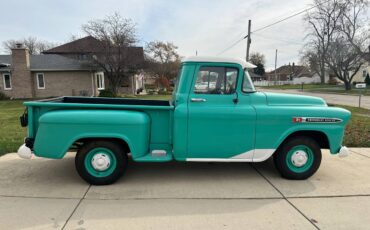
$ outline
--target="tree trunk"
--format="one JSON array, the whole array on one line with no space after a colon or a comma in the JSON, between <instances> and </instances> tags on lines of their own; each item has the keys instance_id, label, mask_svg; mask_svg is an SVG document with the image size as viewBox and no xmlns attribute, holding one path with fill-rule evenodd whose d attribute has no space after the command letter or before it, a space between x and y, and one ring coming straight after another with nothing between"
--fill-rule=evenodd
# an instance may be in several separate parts
<instances>
[{"instance_id":1,"label":"tree trunk","mask_svg":"<svg viewBox=\"0 0 370 230\"><path fill-rule=\"evenodd\" d=\"M109 80L109 89L113 94L116 97L118 93L118 84L117 80L115 76L111 74L107 74L109 75L107 76Z\"/></svg>"},{"instance_id":2,"label":"tree trunk","mask_svg":"<svg viewBox=\"0 0 370 230\"><path fill-rule=\"evenodd\" d=\"M347 80L344 81L345 85L345 90L351 90L351 83Z\"/></svg>"},{"instance_id":3,"label":"tree trunk","mask_svg":"<svg viewBox=\"0 0 370 230\"><path fill-rule=\"evenodd\" d=\"M320 70L320 74L321 84L325 84L325 69L324 60L321 60Z\"/></svg>"}]
</instances>

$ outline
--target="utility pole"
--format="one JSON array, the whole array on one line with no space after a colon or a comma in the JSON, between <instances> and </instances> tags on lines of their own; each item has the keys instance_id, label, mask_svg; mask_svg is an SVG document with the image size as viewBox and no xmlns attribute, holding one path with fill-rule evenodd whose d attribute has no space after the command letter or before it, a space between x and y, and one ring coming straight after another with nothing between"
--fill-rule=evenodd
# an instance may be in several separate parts
<instances>
[{"instance_id":1,"label":"utility pole","mask_svg":"<svg viewBox=\"0 0 370 230\"><path fill-rule=\"evenodd\" d=\"M277 71L276 73L277 66L277 54L278 50L276 48L275 57L275 72L274 70L275 76L275 84L276 86L277 78Z\"/></svg>"},{"instance_id":2,"label":"utility pole","mask_svg":"<svg viewBox=\"0 0 370 230\"><path fill-rule=\"evenodd\" d=\"M246 61L249 61L249 54L250 48L251 38L250 34L251 36L251 20L249 20L248 23L248 29L247 42L246 57Z\"/></svg>"}]
</instances>

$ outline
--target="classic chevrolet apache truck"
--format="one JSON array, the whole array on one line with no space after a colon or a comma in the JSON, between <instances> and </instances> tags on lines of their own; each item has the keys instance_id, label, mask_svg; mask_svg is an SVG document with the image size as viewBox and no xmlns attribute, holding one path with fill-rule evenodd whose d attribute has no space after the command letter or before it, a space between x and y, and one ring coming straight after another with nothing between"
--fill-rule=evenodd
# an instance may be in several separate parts
<instances>
[{"instance_id":1,"label":"classic chevrolet apache truck","mask_svg":"<svg viewBox=\"0 0 370 230\"><path fill-rule=\"evenodd\" d=\"M285 179L306 179L316 172L321 162L321 149L329 149L331 154L342 156L348 155L348 148L341 146L345 127L351 116L350 112L342 108L328 107L323 99L315 97L259 92L255 90L247 70L255 66L244 61L231 59L193 57L182 60L172 101L81 97L64 97L45 100L26 102L27 110L21 117L22 126L28 126L28 136L18 152L21 157L30 158L33 154L39 157L59 159L64 157L69 150L77 150L75 161L76 168L80 176L89 183L98 185L111 184L123 175L127 167L129 155L134 162L166 162L174 160L179 161L206 162L261 162L273 157L276 168Z\"/></svg>"}]
</instances>

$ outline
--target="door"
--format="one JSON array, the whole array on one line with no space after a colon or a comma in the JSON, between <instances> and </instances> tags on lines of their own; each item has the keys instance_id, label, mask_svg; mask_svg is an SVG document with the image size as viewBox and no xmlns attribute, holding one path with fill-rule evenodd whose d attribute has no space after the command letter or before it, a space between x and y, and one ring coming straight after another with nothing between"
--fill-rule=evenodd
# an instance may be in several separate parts
<instances>
[{"instance_id":1,"label":"door","mask_svg":"<svg viewBox=\"0 0 370 230\"><path fill-rule=\"evenodd\" d=\"M192 89L189 93L188 106L188 139L187 160L199 160L204 159L225 160L242 157L253 157L253 153L255 125L255 109L250 105L249 96L242 93L236 88L242 84L243 72L237 66L229 65L213 65L211 66L198 66L194 77Z\"/></svg>"}]
</instances>

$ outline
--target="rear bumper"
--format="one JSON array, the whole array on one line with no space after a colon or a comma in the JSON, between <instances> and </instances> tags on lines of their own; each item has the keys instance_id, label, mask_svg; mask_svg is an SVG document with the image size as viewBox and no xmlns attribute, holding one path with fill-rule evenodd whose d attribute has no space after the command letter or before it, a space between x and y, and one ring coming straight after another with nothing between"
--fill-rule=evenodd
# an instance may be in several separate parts
<instances>
[{"instance_id":1,"label":"rear bumper","mask_svg":"<svg viewBox=\"0 0 370 230\"><path fill-rule=\"evenodd\" d=\"M33 155L32 151L34 140L30 138L25 138L25 143L19 147L18 151L17 152L18 156L25 159L31 159Z\"/></svg>"},{"instance_id":2,"label":"rear bumper","mask_svg":"<svg viewBox=\"0 0 370 230\"><path fill-rule=\"evenodd\" d=\"M33 154L32 153L31 149L26 146L26 144L22 144L24 145L20 146L17 152L18 156L24 159L31 159Z\"/></svg>"},{"instance_id":3,"label":"rear bumper","mask_svg":"<svg viewBox=\"0 0 370 230\"><path fill-rule=\"evenodd\" d=\"M342 146L339 151L338 154L338 156L342 158L345 157L349 156L350 152L348 148L346 146Z\"/></svg>"}]
</instances>

